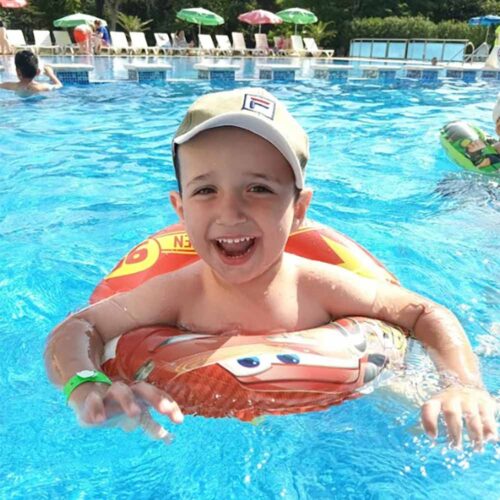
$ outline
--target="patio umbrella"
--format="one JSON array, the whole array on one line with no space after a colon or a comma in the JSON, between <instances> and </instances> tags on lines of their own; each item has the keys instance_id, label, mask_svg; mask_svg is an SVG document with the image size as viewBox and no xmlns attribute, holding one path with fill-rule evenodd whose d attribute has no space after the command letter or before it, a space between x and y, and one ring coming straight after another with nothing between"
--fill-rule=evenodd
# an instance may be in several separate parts
<instances>
[{"instance_id":1,"label":"patio umbrella","mask_svg":"<svg viewBox=\"0 0 500 500\"><path fill-rule=\"evenodd\" d=\"M198 33L201 33L201 25L211 26L215 26L220 25L224 23L224 19L220 16L213 12L203 8L186 8L179 11L176 15L177 18L188 22L198 24L199 28Z\"/></svg>"},{"instance_id":2,"label":"patio umbrella","mask_svg":"<svg viewBox=\"0 0 500 500\"><path fill-rule=\"evenodd\" d=\"M318 19L315 14L307 10L299 8L291 8L280 11L277 15L286 22L295 24L295 34L297 34L297 24L308 24L317 23Z\"/></svg>"},{"instance_id":3,"label":"patio umbrella","mask_svg":"<svg viewBox=\"0 0 500 500\"><path fill-rule=\"evenodd\" d=\"M262 24L280 24L284 21L280 17L273 13L272 12L260 9L250 11L239 15L237 19L241 21L251 25L259 25L259 33L261 32L261 28Z\"/></svg>"},{"instance_id":4,"label":"patio umbrella","mask_svg":"<svg viewBox=\"0 0 500 500\"><path fill-rule=\"evenodd\" d=\"M100 20L103 25L108 24L103 20L94 16L82 13L74 13L76 14L69 15L56 20L53 23L55 27L67 29L68 28L72 28L82 24L92 25L95 20Z\"/></svg>"},{"instance_id":5,"label":"patio umbrella","mask_svg":"<svg viewBox=\"0 0 500 500\"><path fill-rule=\"evenodd\" d=\"M485 42L486 43L488 37L489 31L490 26L500 24L500 16L492 15L486 15L484 16L480 16L469 19L468 24L472 26L487 26Z\"/></svg>"},{"instance_id":6,"label":"patio umbrella","mask_svg":"<svg viewBox=\"0 0 500 500\"><path fill-rule=\"evenodd\" d=\"M0 0L0 7L5 8L22 8L27 6L27 1L25 0Z\"/></svg>"}]
</instances>

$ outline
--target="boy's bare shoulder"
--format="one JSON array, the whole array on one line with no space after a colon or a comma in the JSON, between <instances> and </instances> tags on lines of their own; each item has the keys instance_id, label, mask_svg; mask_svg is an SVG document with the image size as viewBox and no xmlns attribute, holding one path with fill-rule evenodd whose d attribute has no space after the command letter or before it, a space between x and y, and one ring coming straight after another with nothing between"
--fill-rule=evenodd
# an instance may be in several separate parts
<instances>
[{"instance_id":1,"label":"boy's bare shoulder","mask_svg":"<svg viewBox=\"0 0 500 500\"><path fill-rule=\"evenodd\" d=\"M313 282L322 283L331 283L332 280L347 280L352 279L356 280L360 277L349 270L337 265L294 255L291 257L298 271L299 278Z\"/></svg>"},{"instance_id":2,"label":"boy's bare shoulder","mask_svg":"<svg viewBox=\"0 0 500 500\"><path fill-rule=\"evenodd\" d=\"M0 83L0 89L16 91L20 89L20 83L18 82L2 82L4 83Z\"/></svg>"}]
</instances>

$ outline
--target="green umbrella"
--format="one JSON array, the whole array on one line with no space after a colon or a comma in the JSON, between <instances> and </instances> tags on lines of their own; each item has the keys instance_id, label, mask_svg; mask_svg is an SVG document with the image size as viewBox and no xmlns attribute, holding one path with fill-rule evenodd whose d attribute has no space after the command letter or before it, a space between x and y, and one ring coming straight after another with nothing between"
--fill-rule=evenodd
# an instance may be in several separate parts
<instances>
[{"instance_id":1,"label":"green umbrella","mask_svg":"<svg viewBox=\"0 0 500 500\"><path fill-rule=\"evenodd\" d=\"M318 19L315 14L307 10L299 8L291 8L280 11L277 15L286 22L295 24L295 34L297 34L297 24L308 24L317 23Z\"/></svg>"},{"instance_id":2,"label":"green umbrella","mask_svg":"<svg viewBox=\"0 0 500 500\"><path fill-rule=\"evenodd\" d=\"M199 28L199 34L201 31L201 25L214 26L220 25L224 23L224 19L222 17L215 13L203 8L186 8L179 11L176 15L176 17L182 20L192 23L198 24Z\"/></svg>"},{"instance_id":3,"label":"green umbrella","mask_svg":"<svg viewBox=\"0 0 500 500\"><path fill-rule=\"evenodd\" d=\"M89 25L94 24L94 20L100 20L103 25L108 24L103 20L91 15L80 13L74 13L76 14L69 15L56 20L53 23L55 27L62 28L72 28L82 24L87 24Z\"/></svg>"}]
</instances>

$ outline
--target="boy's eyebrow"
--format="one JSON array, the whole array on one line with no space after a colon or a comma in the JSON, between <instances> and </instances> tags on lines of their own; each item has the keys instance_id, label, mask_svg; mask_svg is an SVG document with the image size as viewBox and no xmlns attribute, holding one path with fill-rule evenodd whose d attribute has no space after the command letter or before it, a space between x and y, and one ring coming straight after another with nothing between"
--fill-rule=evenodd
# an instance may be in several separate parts
<instances>
[{"instance_id":1,"label":"boy's eyebrow","mask_svg":"<svg viewBox=\"0 0 500 500\"><path fill-rule=\"evenodd\" d=\"M248 174L248 177L274 182L280 182L278 178L274 176L262 173L252 172ZM213 172L208 172L210 173L201 174L195 177L186 183L186 188L193 184L200 182L203 182L210 178Z\"/></svg>"},{"instance_id":2,"label":"boy's eyebrow","mask_svg":"<svg viewBox=\"0 0 500 500\"><path fill-rule=\"evenodd\" d=\"M186 187L188 187L192 184L201 181L203 181L210 177L210 173L205 173L207 174L201 174L195 177L188 182L187 181Z\"/></svg>"},{"instance_id":3,"label":"boy's eyebrow","mask_svg":"<svg viewBox=\"0 0 500 500\"><path fill-rule=\"evenodd\" d=\"M274 176L266 174L260 173L251 173L250 176L259 179L270 181L279 182L279 179Z\"/></svg>"}]
</instances>

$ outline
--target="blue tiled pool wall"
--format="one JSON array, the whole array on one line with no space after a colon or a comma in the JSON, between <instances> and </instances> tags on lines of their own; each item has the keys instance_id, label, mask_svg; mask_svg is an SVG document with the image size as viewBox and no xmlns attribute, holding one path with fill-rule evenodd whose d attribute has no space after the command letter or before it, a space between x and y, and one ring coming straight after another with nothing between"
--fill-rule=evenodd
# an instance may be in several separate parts
<instances>
[{"instance_id":1,"label":"blue tiled pool wall","mask_svg":"<svg viewBox=\"0 0 500 500\"><path fill-rule=\"evenodd\" d=\"M229 81L235 81L235 70L220 71L222 70L203 70L199 69L198 72L198 78L206 80Z\"/></svg>"},{"instance_id":2,"label":"blue tiled pool wall","mask_svg":"<svg viewBox=\"0 0 500 500\"><path fill-rule=\"evenodd\" d=\"M89 84L89 71L55 71L56 74L60 81L67 84Z\"/></svg>"},{"instance_id":3,"label":"blue tiled pool wall","mask_svg":"<svg viewBox=\"0 0 500 500\"><path fill-rule=\"evenodd\" d=\"M165 81L167 74L166 70L143 71L130 69L128 71L128 79L133 81L144 82L152 82Z\"/></svg>"},{"instance_id":4,"label":"blue tiled pool wall","mask_svg":"<svg viewBox=\"0 0 500 500\"><path fill-rule=\"evenodd\" d=\"M284 81L295 81L296 71L292 70L268 69L261 69L259 72L259 79L266 79Z\"/></svg>"},{"instance_id":5,"label":"blue tiled pool wall","mask_svg":"<svg viewBox=\"0 0 500 500\"><path fill-rule=\"evenodd\" d=\"M323 69L314 69L314 77L316 78L329 80L333 82L337 82L339 83L347 81L348 77L348 70L339 70L331 71Z\"/></svg>"},{"instance_id":6,"label":"blue tiled pool wall","mask_svg":"<svg viewBox=\"0 0 500 500\"><path fill-rule=\"evenodd\" d=\"M269 74L264 70L259 70L259 65L272 64L300 64L300 71L279 70L272 71L274 79L285 80L321 78L342 84L347 79L359 80L363 77L375 83L403 84L408 81L438 84L438 79L449 78L458 79L467 83L472 83L479 79L493 82L500 81L500 72L490 70L470 69L463 70L440 68L438 72L431 70L405 70L403 65L398 71L373 70L369 75L359 67L368 65L369 61L337 60L329 60L327 64L338 64L345 65L347 61L353 68L348 71L333 71L311 68L311 64L326 64L325 61L312 58L260 58L256 59L235 57L223 59L228 62L239 64L240 68L234 74L235 80L247 80L263 78L269 78ZM159 57L155 56L145 57L127 56L117 57L67 56L40 56L41 64L59 63L90 64L95 68L90 74L90 83L95 82L122 80L129 80L131 76L125 66L134 63L168 63L173 66L164 77L161 71L145 72L137 77L142 82L164 80L192 80L206 77L193 67L197 63L202 62L215 63L222 58L196 57ZM13 56L0 56L0 65L5 67L5 71L0 73L0 81L16 80ZM67 74L63 80L67 83L86 83L85 75ZM233 80L232 72L219 72L209 75L211 79ZM381 67L384 63L378 62L372 65ZM394 66L394 60L387 63Z\"/></svg>"}]
</instances>

